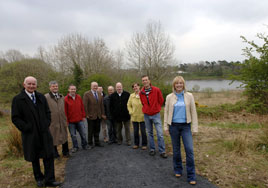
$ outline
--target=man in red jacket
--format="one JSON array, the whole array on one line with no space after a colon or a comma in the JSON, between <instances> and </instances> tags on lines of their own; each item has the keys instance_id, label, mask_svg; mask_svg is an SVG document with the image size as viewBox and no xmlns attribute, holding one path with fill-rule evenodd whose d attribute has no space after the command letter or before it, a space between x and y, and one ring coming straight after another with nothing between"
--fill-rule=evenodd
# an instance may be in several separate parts
<instances>
[{"instance_id":1,"label":"man in red jacket","mask_svg":"<svg viewBox=\"0 0 268 188\"><path fill-rule=\"evenodd\" d=\"M164 141L162 123L160 114L162 103L163 105L164 100L161 92L160 89L151 85L149 78L146 74L145 76L142 76L142 83L144 87L142 89L140 93L140 99L143 106L142 110L144 114L145 123L149 138L149 140L150 150L149 155L153 156L156 154L155 149L154 137L153 130L153 125L154 123L156 129L157 135L159 153L162 158L167 158L167 156L165 152L165 145Z\"/></svg>"},{"instance_id":2,"label":"man in red jacket","mask_svg":"<svg viewBox=\"0 0 268 188\"><path fill-rule=\"evenodd\" d=\"M76 95L76 86L74 85L70 85L68 91L69 91L68 95L64 98L65 104L65 112L69 126L68 125L69 129L71 135L73 146L72 152L75 153L79 149L77 140L76 135L76 129L79 133L81 138L81 144L83 149L92 149L87 144L85 130L83 120L85 120L85 112L83 102L81 98L77 93Z\"/></svg>"}]
</instances>

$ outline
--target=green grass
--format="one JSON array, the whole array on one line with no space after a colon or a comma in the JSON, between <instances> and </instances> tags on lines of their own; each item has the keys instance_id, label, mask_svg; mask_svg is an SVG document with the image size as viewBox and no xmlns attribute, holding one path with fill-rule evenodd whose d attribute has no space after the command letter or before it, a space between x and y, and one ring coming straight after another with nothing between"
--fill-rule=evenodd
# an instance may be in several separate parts
<instances>
[{"instance_id":1,"label":"green grass","mask_svg":"<svg viewBox=\"0 0 268 188\"><path fill-rule=\"evenodd\" d=\"M236 112L240 112L244 109L246 109L246 105L244 101L240 101L234 104L224 104L216 106L210 107L197 107L197 112L199 116L207 116L216 118L221 116L224 112L231 112L235 113Z\"/></svg>"},{"instance_id":2,"label":"green grass","mask_svg":"<svg viewBox=\"0 0 268 188\"><path fill-rule=\"evenodd\" d=\"M0 118L0 141L2 141L7 138L8 134L7 133L9 127L8 124L8 120L9 116L3 116L5 117Z\"/></svg>"},{"instance_id":3,"label":"green grass","mask_svg":"<svg viewBox=\"0 0 268 188\"><path fill-rule=\"evenodd\" d=\"M6 158L4 163L3 164L2 163L3 167L7 168L11 168L16 169L23 167L25 165L25 161L23 157L18 158L16 157L9 157L7 158Z\"/></svg>"},{"instance_id":4,"label":"green grass","mask_svg":"<svg viewBox=\"0 0 268 188\"><path fill-rule=\"evenodd\" d=\"M216 127L224 128L239 129L258 129L264 127L261 124L257 123L245 124L247 123L239 123L225 122L219 123L215 122L211 122L213 123L206 124L205 126Z\"/></svg>"}]
</instances>

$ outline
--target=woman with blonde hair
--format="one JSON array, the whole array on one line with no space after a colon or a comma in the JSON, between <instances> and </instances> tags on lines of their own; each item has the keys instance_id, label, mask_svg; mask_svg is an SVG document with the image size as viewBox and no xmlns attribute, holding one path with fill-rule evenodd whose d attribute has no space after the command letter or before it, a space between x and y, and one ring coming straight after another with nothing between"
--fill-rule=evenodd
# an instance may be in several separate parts
<instances>
[{"instance_id":1,"label":"woman with blonde hair","mask_svg":"<svg viewBox=\"0 0 268 188\"><path fill-rule=\"evenodd\" d=\"M166 135L170 134L172 140L173 152L173 164L175 175L177 178L181 177L183 169L181 154L181 137L183 142L186 155L187 180L191 185L195 185L196 183L195 167L194 158L193 145L192 132L198 132L198 122L197 115L194 98L192 94L186 91L185 86L185 82L182 76L178 76L174 78L172 86L173 92L166 97L165 109L164 116L164 127Z\"/></svg>"}]
</instances>

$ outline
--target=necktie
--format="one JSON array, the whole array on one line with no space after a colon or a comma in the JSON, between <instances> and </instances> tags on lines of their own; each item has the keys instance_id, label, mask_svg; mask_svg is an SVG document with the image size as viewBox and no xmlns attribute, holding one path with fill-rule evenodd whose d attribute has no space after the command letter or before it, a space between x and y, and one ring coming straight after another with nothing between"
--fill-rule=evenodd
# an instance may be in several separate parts
<instances>
[{"instance_id":1,"label":"necktie","mask_svg":"<svg viewBox=\"0 0 268 188\"><path fill-rule=\"evenodd\" d=\"M35 105L36 103L36 99L33 93L31 96L32 97L32 101Z\"/></svg>"},{"instance_id":2,"label":"necktie","mask_svg":"<svg viewBox=\"0 0 268 188\"><path fill-rule=\"evenodd\" d=\"M96 100L97 101L98 101L98 97L95 91L94 93Z\"/></svg>"}]
</instances>

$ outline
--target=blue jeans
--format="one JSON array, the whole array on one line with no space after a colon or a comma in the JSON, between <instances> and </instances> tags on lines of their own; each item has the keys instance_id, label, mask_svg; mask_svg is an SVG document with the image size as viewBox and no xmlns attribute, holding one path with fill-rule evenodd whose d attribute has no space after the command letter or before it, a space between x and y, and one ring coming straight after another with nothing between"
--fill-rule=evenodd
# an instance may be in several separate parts
<instances>
[{"instance_id":1,"label":"blue jeans","mask_svg":"<svg viewBox=\"0 0 268 188\"><path fill-rule=\"evenodd\" d=\"M147 133L149 138L149 142L150 150L155 150L154 136L153 131L153 123L155 126L157 134L158 148L160 153L165 153L165 146L163 134L162 122L161 121L160 113L157 113L157 114L150 116L146 114L144 114L145 123L147 131Z\"/></svg>"},{"instance_id":2,"label":"blue jeans","mask_svg":"<svg viewBox=\"0 0 268 188\"><path fill-rule=\"evenodd\" d=\"M73 148L79 148L78 145L76 134L76 129L79 133L81 138L81 142L82 148L85 148L87 145L85 130L83 121L79 121L81 122L73 123L69 123L69 131L71 135L73 146Z\"/></svg>"},{"instance_id":3,"label":"blue jeans","mask_svg":"<svg viewBox=\"0 0 268 188\"><path fill-rule=\"evenodd\" d=\"M169 127L169 131L171 136L173 149L173 163L175 174L182 174L183 167L182 163L181 152L181 136L183 142L186 155L186 159L187 179L189 181L194 181L196 180L195 169L194 157L193 146L193 142L191 129L191 125L186 123L172 123L171 127L170 125Z\"/></svg>"}]
</instances>

